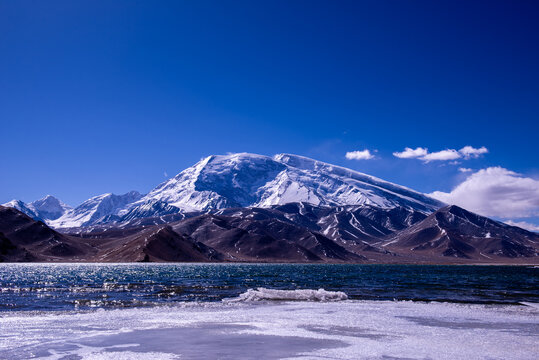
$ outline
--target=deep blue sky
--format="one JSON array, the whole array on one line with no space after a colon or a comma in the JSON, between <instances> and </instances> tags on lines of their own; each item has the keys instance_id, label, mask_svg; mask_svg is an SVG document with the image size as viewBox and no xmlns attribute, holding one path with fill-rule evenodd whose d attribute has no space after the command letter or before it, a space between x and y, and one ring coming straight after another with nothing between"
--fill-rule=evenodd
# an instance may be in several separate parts
<instances>
[{"instance_id":1,"label":"deep blue sky","mask_svg":"<svg viewBox=\"0 0 539 360\"><path fill-rule=\"evenodd\" d=\"M0 154L0 203L16 198L29 202L50 193L72 205L103 192L123 193L133 189L146 192L165 179L208 155L244 151L270 155L285 152L304 155L345 166L423 191L449 190L463 179L459 166L477 169L498 165L534 178L538 178L539 80L539 1L450 1L184 1L0 1L0 133L3 148ZM408 147L428 147L430 152L467 145L488 147L486 156L456 164L394 158L391 153ZM347 150L378 150L374 160L345 160Z\"/></svg>"}]
</instances>

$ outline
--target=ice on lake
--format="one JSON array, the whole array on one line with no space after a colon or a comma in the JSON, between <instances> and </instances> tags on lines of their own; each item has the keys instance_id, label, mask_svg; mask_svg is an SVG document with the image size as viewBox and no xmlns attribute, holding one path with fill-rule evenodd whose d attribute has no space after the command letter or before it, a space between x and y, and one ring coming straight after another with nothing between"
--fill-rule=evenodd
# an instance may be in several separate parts
<instances>
[{"instance_id":1,"label":"ice on lake","mask_svg":"<svg viewBox=\"0 0 539 360\"><path fill-rule=\"evenodd\" d=\"M19 359L35 358L56 359L315 359L535 359L539 349L539 310L530 306L513 306L379 301L348 301L326 302L186 303L174 306L76 312L14 312L0 314L0 358Z\"/></svg>"}]
</instances>

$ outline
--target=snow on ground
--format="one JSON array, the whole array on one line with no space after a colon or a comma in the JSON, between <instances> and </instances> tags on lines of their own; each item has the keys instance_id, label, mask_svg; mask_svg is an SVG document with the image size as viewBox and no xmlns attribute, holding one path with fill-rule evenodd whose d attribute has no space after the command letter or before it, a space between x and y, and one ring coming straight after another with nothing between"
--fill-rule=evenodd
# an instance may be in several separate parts
<instances>
[{"instance_id":1,"label":"snow on ground","mask_svg":"<svg viewBox=\"0 0 539 360\"><path fill-rule=\"evenodd\" d=\"M141 358L170 359L397 359L535 359L539 349L539 310L533 306L467 305L461 304L367 301L346 301L335 302L260 302L186 303L171 307L141 308L62 313L36 313L14 312L0 314L0 358L21 359L40 357L47 359L137 359Z\"/></svg>"}]
</instances>

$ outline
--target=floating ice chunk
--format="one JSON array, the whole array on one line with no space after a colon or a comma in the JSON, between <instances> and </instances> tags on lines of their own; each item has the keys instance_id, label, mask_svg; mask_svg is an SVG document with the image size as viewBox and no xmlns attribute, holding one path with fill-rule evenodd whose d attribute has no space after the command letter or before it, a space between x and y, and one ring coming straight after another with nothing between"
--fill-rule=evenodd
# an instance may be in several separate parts
<instances>
[{"instance_id":1,"label":"floating ice chunk","mask_svg":"<svg viewBox=\"0 0 539 360\"><path fill-rule=\"evenodd\" d=\"M249 289L245 292L241 294L237 298L225 300L228 301L240 302L259 301L318 301L325 302L347 300L348 296L343 292L339 292L327 291L323 289L315 290L311 289L293 290L281 290L261 288Z\"/></svg>"},{"instance_id":2,"label":"floating ice chunk","mask_svg":"<svg viewBox=\"0 0 539 360\"><path fill-rule=\"evenodd\" d=\"M539 303L531 302L520 302L520 304L527 306L532 307L536 309L539 309Z\"/></svg>"}]
</instances>

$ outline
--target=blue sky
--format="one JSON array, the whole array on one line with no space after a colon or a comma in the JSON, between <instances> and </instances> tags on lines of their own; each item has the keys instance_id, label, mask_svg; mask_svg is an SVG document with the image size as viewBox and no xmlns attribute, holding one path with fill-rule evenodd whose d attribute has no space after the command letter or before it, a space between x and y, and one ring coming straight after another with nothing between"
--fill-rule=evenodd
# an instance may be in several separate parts
<instances>
[{"instance_id":1,"label":"blue sky","mask_svg":"<svg viewBox=\"0 0 539 360\"><path fill-rule=\"evenodd\" d=\"M207 155L243 151L270 155L287 151L342 165L429 193L435 191L449 192L479 170L496 167L517 173L519 179L539 180L537 135L539 126L539 2L456 1L159 1L0 1L0 132L3 150L0 155L0 204L14 198L31 201L50 193L74 206L89 197L106 192L123 193L133 189L146 192L165 179L164 173L172 176ZM486 147L489 153L456 162L397 158L392 154L408 148L427 148L430 153L448 149L458 150L465 146ZM347 160L346 152L367 149L376 156L369 160ZM535 182L523 184L535 195Z\"/></svg>"}]
</instances>

